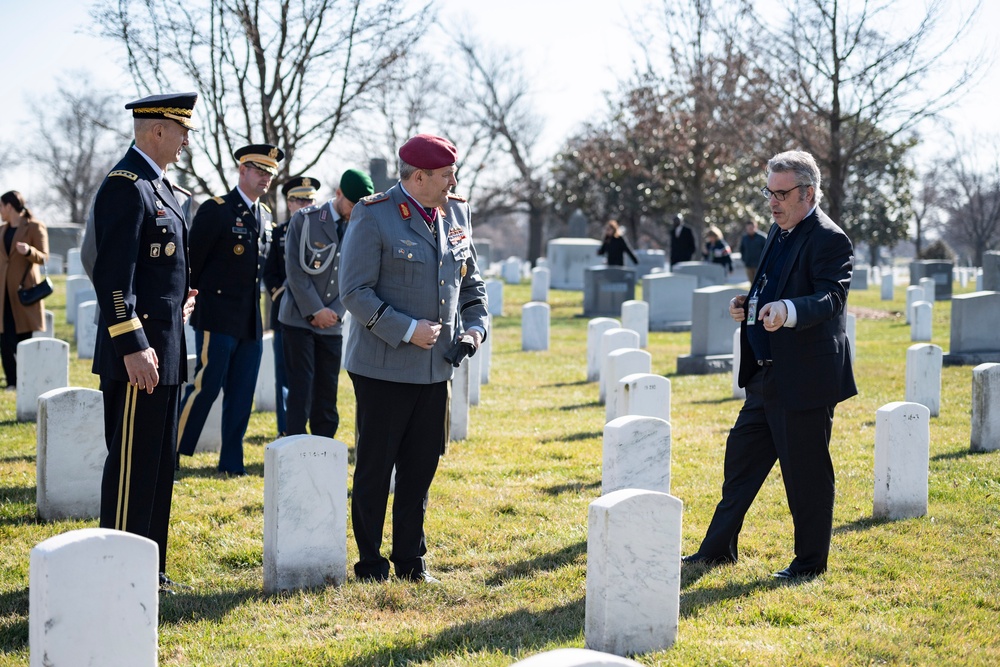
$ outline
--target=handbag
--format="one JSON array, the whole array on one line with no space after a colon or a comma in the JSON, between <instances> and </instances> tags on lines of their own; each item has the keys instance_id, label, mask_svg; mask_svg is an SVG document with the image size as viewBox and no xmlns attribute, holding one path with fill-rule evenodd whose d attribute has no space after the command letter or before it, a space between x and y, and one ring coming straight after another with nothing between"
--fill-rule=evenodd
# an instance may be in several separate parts
<instances>
[{"instance_id":1,"label":"handbag","mask_svg":"<svg viewBox=\"0 0 1000 667\"><path fill-rule=\"evenodd\" d=\"M47 269L43 263L43 270L45 273L43 280L31 287L25 288L21 286L28 275L31 268L30 263L23 276L17 292L18 298L22 305L31 305L45 298L53 293L54 289L52 284L47 275Z\"/></svg>"}]
</instances>

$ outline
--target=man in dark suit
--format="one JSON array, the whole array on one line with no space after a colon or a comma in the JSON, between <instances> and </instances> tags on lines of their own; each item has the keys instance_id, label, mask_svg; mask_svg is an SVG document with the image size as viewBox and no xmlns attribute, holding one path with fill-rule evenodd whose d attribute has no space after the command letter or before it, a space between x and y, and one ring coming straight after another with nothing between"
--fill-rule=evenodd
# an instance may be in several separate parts
<instances>
[{"instance_id":1,"label":"man in dark suit","mask_svg":"<svg viewBox=\"0 0 1000 667\"><path fill-rule=\"evenodd\" d=\"M340 297L352 316L344 361L355 388L357 411L356 463L352 491L352 524L360 555L353 571L360 580L381 581L388 578L390 559L398 578L434 584L423 557L427 550L423 529L429 489L446 443L450 395L449 382L459 358L453 352L474 353L486 336L488 317L485 285L479 271L472 239L471 212L466 200L450 192L456 184L457 148L445 138L421 134L410 139L399 149L401 181L386 192L363 199L354 209L343 242L340 269ZM392 550L388 561L380 552L390 480L395 465L396 480L392 512Z\"/></svg>"},{"instance_id":2,"label":"man in dark suit","mask_svg":"<svg viewBox=\"0 0 1000 667\"><path fill-rule=\"evenodd\" d=\"M276 419L278 438L288 435L286 415L288 384L283 348L283 331L279 319L279 310L286 290L285 251L285 237L289 224L288 220L273 227L271 243L264 264L262 277L265 288L271 299L270 310L270 325L273 335L272 343L274 360ZM290 218L299 210L315 205L317 192L321 185L318 180L305 176L297 176L286 181L281 188Z\"/></svg>"},{"instance_id":3,"label":"man in dark suit","mask_svg":"<svg viewBox=\"0 0 1000 667\"><path fill-rule=\"evenodd\" d=\"M183 325L193 307L195 291L188 288L188 242L183 210L165 176L166 165L178 161L188 139L196 93L151 96L125 105L134 115L135 143L103 181L95 200L93 281L101 313L92 372L100 375L108 452L102 480L100 526L134 533L154 540L159 546L160 587L166 589L174 584L165 574L168 527L171 503L180 388L186 377L186 351Z\"/></svg>"},{"instance_id":4,"label":"man in dark suit","mask_svg":"<svg viewBox=\"0 0 1000 667\"><path fill-rule=\"evenodd\" d=\"M208 414L220 391L225 393L222 412L222 443L218 467L220 472L238 476L246 474L243 458L243 440L251 413L254 390L262 352L262 325L260 309L260 277L272 223L271 211L260 199L268 190L284 152L275 146L260 144L242 147L233 154L240 164L238 186L225 195L205 202L195 215L190 231L191 283L201 293L192 316L198 354L195 379L187 391L181 412L178 451L186 455L193 454Z\"/></svg>"},{"instance_id":5,"label":"man in dark suit","mask_svg":"<svg viewBox=\"0 0 1000 667\"><path fill-rule=\"evenodd\" d=\"M693 255L696 249L696 243L694 234L691 228L684 223L682 214L677 213L674 218L671 233L670 256L670 263L671 267L675 264L680 262L691 261Z\"/></svg>"},{"instance_id":6,"label":"man in dark suit","mask_svg":"<svg viewBox=\"0 0 1000 667\"><path fill-rule=\"evenodd\" d=\"M846 304L853 266L853 247L846 234L817 207L822 197L819 169L810 153L791 151L776 155L768 163L768 183L764 189L774 222L750 293L730 300L729 313L741 326L741 360L738 383L746 389L747 397L727 440L722 497L698 552L683 559L685 563L735 562L738 556L737 541L746 513L775 462L779 461L794 528L794 560L773 576L784 579L819 575L826 570L831 537L834 500L834 470L829 451L835 404L857 394L846 336Z\"/></svg>"}]
</instances>

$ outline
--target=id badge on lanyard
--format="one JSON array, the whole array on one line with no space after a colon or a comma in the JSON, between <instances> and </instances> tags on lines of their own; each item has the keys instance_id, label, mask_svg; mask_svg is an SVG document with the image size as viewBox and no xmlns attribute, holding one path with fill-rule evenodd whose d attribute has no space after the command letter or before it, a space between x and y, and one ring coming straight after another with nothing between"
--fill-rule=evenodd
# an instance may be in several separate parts
<instances>
[{"instance_id":1,"label":"id badge on lanyard","mask_svg":"<svg viewBox=\"0 0 1000 667\"><path fill-rule=\"evenodd\" d=\"M758 300L758 296L766 284L767 280L767 277L765 273L758 289L752 294L748 301L747 320L747 325L753 325L756 323L756 319Z\"/></svg>"}]
</instances>

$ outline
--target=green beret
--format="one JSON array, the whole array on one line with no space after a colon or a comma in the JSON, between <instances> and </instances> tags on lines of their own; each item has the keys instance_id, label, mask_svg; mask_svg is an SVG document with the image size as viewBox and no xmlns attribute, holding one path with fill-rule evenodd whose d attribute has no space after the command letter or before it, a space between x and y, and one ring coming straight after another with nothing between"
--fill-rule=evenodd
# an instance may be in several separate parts
<instances>
[{"instance_id":1,"label":"green beret","mask_svg":"<svg viewBox=\"0 0 1000 667\"><path fill-rule=\"evenodd\" d=\"M367 174L360 170L354 169L350 169L345 171L340 180L340 189L346 198L353 203L356 203L363 198L374 193L374 188L372 180Z\"/></svg>"}]
</instances>

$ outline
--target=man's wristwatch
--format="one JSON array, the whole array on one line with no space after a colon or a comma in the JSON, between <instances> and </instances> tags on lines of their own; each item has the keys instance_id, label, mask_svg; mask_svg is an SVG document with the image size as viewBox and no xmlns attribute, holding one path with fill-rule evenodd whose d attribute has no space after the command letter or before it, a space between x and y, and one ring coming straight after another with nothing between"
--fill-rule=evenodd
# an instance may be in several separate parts
<instances>
[{"instance_id":1,"label":"man's wristwatch","mask_svg":"<svg viewBox=\"0 0 1000 667\"><path fill-rule=\"evenodd\" d=\"M315 315L311 314L305 316L306 321L310 323L315 319Z\"/></svg>"}]
</instances>

